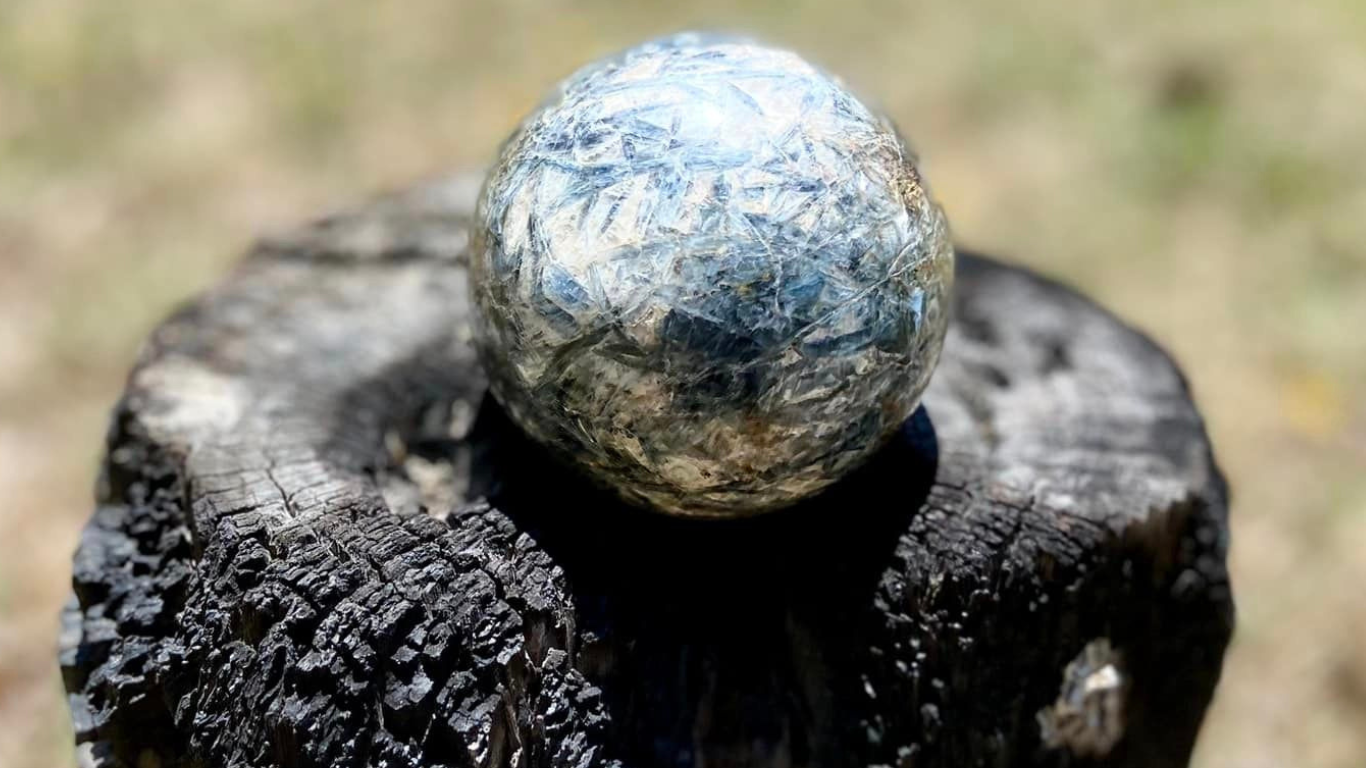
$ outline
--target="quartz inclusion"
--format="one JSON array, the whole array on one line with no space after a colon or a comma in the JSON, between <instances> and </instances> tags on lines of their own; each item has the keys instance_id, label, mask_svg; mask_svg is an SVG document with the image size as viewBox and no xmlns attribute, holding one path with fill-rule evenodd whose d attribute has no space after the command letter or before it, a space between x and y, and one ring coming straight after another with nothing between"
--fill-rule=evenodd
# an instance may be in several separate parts
<instances>
[{"instance_id":1,"label":"quartz inclusion","mask_svg":"<svg viewBox=\"0 0 1366 768\"><path fill-rule=\"evenodd\" d=\"M515 424L630 502L677 515L734 516L786 506L828 486L877 450L913 411L937 360L944 336L953 257L946 224L895 129L832 78L793 54L740 39L682 35L655 41L587 67L570 78L507 141L481 195L471 262L477 341L495 395Z\"/></svg>"}]
</instances>

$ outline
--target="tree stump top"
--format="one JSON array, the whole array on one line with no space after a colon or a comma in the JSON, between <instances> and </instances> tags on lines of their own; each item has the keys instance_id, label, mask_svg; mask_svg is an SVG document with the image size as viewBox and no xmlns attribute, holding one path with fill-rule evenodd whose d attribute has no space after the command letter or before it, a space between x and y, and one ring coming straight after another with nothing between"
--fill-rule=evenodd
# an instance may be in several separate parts
<instances>
[{"instance_id":1,"label":"tree stump top","mask_svg":"<svg viewBox=\"0 0 1366 768\"><path fill-rule=\"evenodd\" d=\"M521 438L489 398L470 343L464 259L476 182L463 176L395 195L262 244L220 285L170 318L146 343L112 423L96 511L78 552L61 656L79 739L97 765L790 766L1181 765L1188 757L1232 627L1232 602L1225 569L1227 493L1182 375L1156 345L1073 291L1014 267L960 252L954 323L924 406L870 466L796 509L733 522L675 520L622 508Z\"/></svg>"}]
</instances>

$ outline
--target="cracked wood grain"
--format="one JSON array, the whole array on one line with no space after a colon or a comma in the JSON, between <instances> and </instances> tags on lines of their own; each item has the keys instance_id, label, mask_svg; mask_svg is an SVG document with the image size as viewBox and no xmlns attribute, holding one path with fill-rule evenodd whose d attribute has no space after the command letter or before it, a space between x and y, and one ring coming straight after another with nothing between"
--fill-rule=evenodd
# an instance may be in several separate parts
<instances>
[{"instance_id":1,"label":"cracked wood grain","mask_svg":"<svg viewBox=\"0 0 1366 768\"><path fill-rule=\"evenodd\" d=\"M1168 766L1186 762L1233 626L1226 567L1227 495L1181 373L1155 345L1076 293L1024 271L965 253L960 259L954 324L925 405L872 464L813 501L778 515L723 523L664 519L621 508L531 446L485 397L486 381L469 346L464 259L475 183L464 177L405 192L264 243L217 287L170 318L150 338L112 421L97 505L76 557L61 658L79 741L95 765L248 766ZM1093 648L1113 649L1113 664L1083 665ZM1105 713L1091 733L1085 712Z\"/></svg>"}]
</instances>

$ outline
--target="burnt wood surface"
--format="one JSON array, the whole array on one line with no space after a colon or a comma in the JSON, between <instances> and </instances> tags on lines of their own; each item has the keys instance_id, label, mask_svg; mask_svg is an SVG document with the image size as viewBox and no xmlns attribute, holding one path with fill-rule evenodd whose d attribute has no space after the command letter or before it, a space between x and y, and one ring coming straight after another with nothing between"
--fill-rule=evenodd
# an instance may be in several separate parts
<instances>
[{"instance_id":1,"label":"burnt wood surface","mask_svg":"<svg viewBox=\"0 0 1366 768\"><path fill-rule=\"evenodd\" d=\"M261 244L224 282L162 324L145 345L112 421L96 507L78 550L60 657L84 760L106 766L941 766L1184 765L1232 633L1233 605L1226 572L1227 493L1183 377L1156 345L1073 291L1012 266L960 252L955 315L943 359L921 409L873 463L820 497L789 511L733 522L674 520L620 507L521 439L489 398L469 341L464 253L475 182L463 176L404 192Z\"/></svg>"}]
</instances>

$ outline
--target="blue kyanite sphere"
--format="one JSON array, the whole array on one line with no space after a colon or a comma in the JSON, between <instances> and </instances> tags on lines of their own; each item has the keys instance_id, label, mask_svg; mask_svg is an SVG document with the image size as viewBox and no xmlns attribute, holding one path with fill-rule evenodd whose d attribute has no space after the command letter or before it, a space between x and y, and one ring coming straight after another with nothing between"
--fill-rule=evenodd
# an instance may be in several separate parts
<instances>
[{"instance_id":1,"label":"blue kyanite sphere","mask_svg":"<svg viewBox=\"0 0 1366 768\"><path fill-rule=\"evenodd\" d=\"M893 126L827 75L792 53L737 39L683 35L651 42L573 74L507 141L480 198L471 262L477 339L494 395L525 432L633 503L680 515L735 516L786 506L834 482L878 449L912 413L935 365L945 332L953 256L946 223Z\"/></svg>"}]
</instances>

